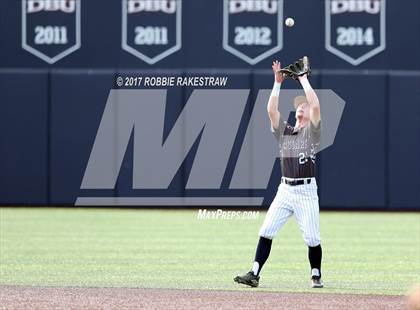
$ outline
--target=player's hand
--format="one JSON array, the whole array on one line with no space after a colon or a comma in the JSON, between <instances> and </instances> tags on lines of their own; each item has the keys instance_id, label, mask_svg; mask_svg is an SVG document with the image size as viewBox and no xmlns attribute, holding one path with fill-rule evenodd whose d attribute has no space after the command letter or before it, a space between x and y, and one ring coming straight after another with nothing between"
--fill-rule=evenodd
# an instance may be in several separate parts
<instances>
[{"instance_id":1,"label":"player's hand","mask_svg":"<svg viewBox=\"0 0 420 310\"><path fill-rule=\"evenodd\" d=\"M276 82L281 83L283 82L284 78L283 73L280 72L281 66L281 64L278 60L274 61L272 67Z\"/></svg>"}]
</instances>

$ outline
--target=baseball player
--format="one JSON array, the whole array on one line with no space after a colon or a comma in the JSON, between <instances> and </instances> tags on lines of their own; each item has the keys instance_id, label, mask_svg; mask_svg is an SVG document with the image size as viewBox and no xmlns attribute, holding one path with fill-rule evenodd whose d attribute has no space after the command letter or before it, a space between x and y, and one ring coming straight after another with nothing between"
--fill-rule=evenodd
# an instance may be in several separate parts
<instances>
[{"instance_id":1,"label":"baseball player","mask_svg":"<svg viewBox=\"0 0 420 310\"><path fill-rule=\"evenodd\" d=\"M253 287L258 287L261 270L269 255L273 238L290 217L294 215L301 231L305 242L308 247L308 253L311 270L311 285L314 289L323 287L321 276L321 264L322 254L319 224L319 209L315 171L315 155L320 142L321 126L320 104L317 96L310 84L308 78L310 69L308 57L304 57L293 64L283 69L278 61L273 62L272 68L274 73L275 83L267 107L269 117L271 125L271 130L279 144L282 175L276 196L271 204L259 233L260 238L257 246L255 258L251 271L244 275L235 277L233 281ZM283 120L278 108L278 103L281 84L285 78L292 78L299 81L304 91L306 96L299 96L294 99L294 106L296 110L296 122L294 127Z\"/></svg>"}]
</instances>

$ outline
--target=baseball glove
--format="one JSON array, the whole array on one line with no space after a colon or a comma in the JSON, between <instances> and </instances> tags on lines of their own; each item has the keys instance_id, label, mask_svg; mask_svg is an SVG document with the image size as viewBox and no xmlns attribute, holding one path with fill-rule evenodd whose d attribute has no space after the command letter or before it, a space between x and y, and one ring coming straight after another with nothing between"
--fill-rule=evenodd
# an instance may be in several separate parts
<instances>
[{"instance_id":1,"label":"baseball glove","mask_svg":"<svg viewBox=\"0 0 420 310\"><path fill-rule=\"evenodd\" d=\"M306 74L309 77L311 73L310 62L309 64L309 59L306 55L304 57L300 59L292 64L286 67L281 69L280 72L287 78L291 78L297 80L299 76L302 76Z\"/></svg>"}]
</instances>

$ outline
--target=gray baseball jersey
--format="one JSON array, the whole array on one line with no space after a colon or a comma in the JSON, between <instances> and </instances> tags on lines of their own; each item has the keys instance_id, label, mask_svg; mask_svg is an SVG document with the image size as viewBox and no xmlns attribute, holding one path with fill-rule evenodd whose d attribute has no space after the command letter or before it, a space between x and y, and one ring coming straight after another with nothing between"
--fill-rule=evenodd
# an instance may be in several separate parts
<instances>
[{"instance_id":1,"label":"gray baseball jersey","mask_svg":"<svg viewBox=\"0 0 420 310\"><path fill-rule=\"evenodd\" d=\"M320 144L321 128L321 123L319 123L317 129L309 120L309 124L305 127L298 130L280 118L278 129L271 128L271 129L279 144L282 176L290 178L306 178L315 176L315 169L316 153Z\"/></svg>"}]
</instances>

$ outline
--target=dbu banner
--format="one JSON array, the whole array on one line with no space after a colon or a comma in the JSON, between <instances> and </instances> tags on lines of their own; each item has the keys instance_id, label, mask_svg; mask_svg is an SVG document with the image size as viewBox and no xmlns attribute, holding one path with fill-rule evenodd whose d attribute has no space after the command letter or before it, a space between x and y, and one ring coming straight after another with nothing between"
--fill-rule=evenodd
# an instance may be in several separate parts
<instances>
[{"instance_id":1,"label":"dbu banner","mask_svg":"<svg viewBox=\"0 0 420 310\"><path fill-rule=\"evenodd\" d=\"M279 153L278 146L270 130L266 106L272 90L259 90L249 120L243 124L245 131L239 130L244 114L250 113L246 109L247 101L250 94L250 89L196 89L192 93L171 127L167 131L167 107L171 102L166 103L167 97L167 89L111 89L95 139L81 184L81 192L76 201L76 205L133 205L196 206L200 205L249 206L261 206ZM296 158L308 158L333 144L345 103L340 97L330 90L316 90L321 103L322 123L322 132L321 139L315 150L303 151L295 146ZM294 111L293 100L296 96L301 95L301 90L282 90L280 111L285 117ZM120 183L121 173L127 182ZM285 144L293 137L284 137Z\"/></svg>"},{"instance_id":2,"label":"dbu banner","mask_svg":"<svg viewBox=\"0 0 420 310\"><path fill-rule=\"evenodd\" d=\"M332 53L353 65L356 66L385 50L386 46L386 0L325 0L325 12L326 20L325 27L326 49Z\"/></svg>"},{"instance_id":3,"label":"dbu banner","mask_svg":"<svg viewBox=\"0 0 420 310\"><path fill-rule=\"evenodd\" d=\"M283 0L224 0L223 35L223 48L249 64L254 65L273 54L281 50L283 46Z\"/></svg>"},{"instance_id":4,"label":"dbu banner","mask_svg":"<svg viewBox=\"0 0 420 310\"><path fill-rule=\"evenodd\" d=\"M54 63L79 49L81 45L81 0L22 0L22 48L50 64Z\"/></svg>"},{"instance_id":5,"label":"dbu banner","mask_svg":"<svg viewBox=\"0 0 420 310\"><path fill-rule=\"evenodd\" d=\"M181 48L182 18L182 0L122 0L122 49L128 52L149 64L152 65L177 51Z\"/></svg>"}]
</instances>

